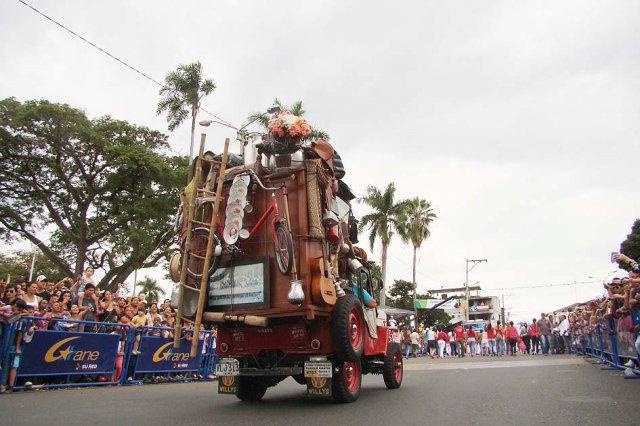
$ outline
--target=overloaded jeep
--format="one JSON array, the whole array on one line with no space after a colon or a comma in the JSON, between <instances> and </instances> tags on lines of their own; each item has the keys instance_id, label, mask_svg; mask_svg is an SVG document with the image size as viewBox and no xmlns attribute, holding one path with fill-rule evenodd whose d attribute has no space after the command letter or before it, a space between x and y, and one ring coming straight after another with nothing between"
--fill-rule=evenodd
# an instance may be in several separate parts
<instances>
[{"instance_id":1,"label":"overloaded jeep","mask_svg":"<svg viewBox=\"0 0 640 426\"><path fill-rule=\"evenodd\" d=\"M258 143L246 142L244 160L235 165L226 153L221 156L201 153L195 164L192 181L185 190L181 215L177 225L180 232L180 249L171 261L172 276L181 283L180 317L197 324L217 324L218 393L234 394L243 401L259 401L268 389L290 376L297 382L305 386L309 397L330 397L339 402L353 402L360 396L362 374L381 374L388 389L399 388L403 378L403 361L399 345L391 341L385 313L378 309L372 297L375 289L365 251L357 247L357 223L349 204L355 197L342 178L344 171L334 150L327 142L319 141L307 147L283 152L272 141L264 140ZM248 149L255 149L254 162L248 163Z\"/></svg>"}]
</instances>

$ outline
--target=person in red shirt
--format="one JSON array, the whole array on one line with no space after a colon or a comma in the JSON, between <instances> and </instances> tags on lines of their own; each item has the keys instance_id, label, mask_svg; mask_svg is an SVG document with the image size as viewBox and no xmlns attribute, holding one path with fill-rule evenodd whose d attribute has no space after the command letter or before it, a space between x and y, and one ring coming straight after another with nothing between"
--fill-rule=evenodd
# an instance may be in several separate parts
<instances>
[{"instance_id":1,"label":"person in red shirt","mask_svg":"<svg viewBox=\"0 0 640 426\"><path fill-rule=\"evenodd\" d=\"M530 338L531 344L531 353L535 355L536 354L538 354L539 350L539 345L538 332L535 317L532 321L531 325L529 327L528 334Z\"/></svg>"},{"instance_id":2,"label":"person in red shirt","mask_svg":"<svg viewBox=\"0 0 640 426\"><path fill-rule=\"evenodd\" d=\"M436 338L437 338L438 350L438 355L439 359L444 357L445 346L448 340L448 335L442 329L438 329L438 332Z\"/></svg>"},{"instance_id":3,"label":"person in red shirt","mask_svg":"<svg viewBox=\"0 0 640 426\"><path fill-rule=\"evenodd\" d=\"M491 356L495 356L497 355L496 346L496 329L490 324L492 323L488 323L485 327L485 330L487 334L488 343L489 345L489 351Z\"/></svg>"},{"instance_id":4,"label":"person in red shirt","mask_svg":"<svg viewBox=\"0 0 640 426\"><path fill-rule=\"evenodd\" d=\"M476 338L476 334L472 327L467 330L467 343L468 341L471 357L473 357L475 353Z\"/></svg>"},{"instance_id":5,"label":"person in red shirt","mask_svg":"<svg viewBox=\"0 0 640 426\"><path fill-rule=\"evenodd\" d=\"M465 357L465 341L464 336L465 332L464 328L462 324L458 324L453 330L454 335L456 343L456 348L458 353L458 357Z\"/></svg>"},{"instance_id":6,"label":"person in red shirt","mask_svg":"<svg viewBox=\"0 0 640 426\"><path fill-rule=\"evenodd\" d=\"M516 348L518 337L518 332L512 320L507 328L507 336L509 340L509 342L511 353L512 356L516 356Z\"/></svg>"}]
</instances>

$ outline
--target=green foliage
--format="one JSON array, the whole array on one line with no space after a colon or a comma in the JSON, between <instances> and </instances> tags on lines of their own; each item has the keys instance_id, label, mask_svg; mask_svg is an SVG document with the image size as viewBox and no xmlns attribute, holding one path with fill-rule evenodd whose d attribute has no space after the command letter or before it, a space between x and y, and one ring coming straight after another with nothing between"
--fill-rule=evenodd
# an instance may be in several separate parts
<instances>
[{"instance_id":1,"label":"green foliage","mask_svg":"<svg viewBox=\"0 0 640 426\"><path fill-rule=\"evenodd\" d=\"M140 290L136 293L143 293L146 295L146 299L149 303L153 300L159 300L160 296L166 294L163 288L158 285L157 281L147 276L146 275L144 280L137 283L136 285L140 286Z\"/></svg>"},{"instance_id":2,"label":"green foliage","mask_svg":"<svg viewBox=\"0 0 640 426\"><path fill-rule=\"evenodd\" d=\"M421 246L422 242L430 236L430 224L437 216L433 211L429 202L416 196L415 198L403 201L403 206L398 223L398 231L404 243L411 242L413 247L412 277L414 282L416 281L416 257L417 251Z\"/></svg>"},{"instance_id":3,"label":"green foliage","mask_svg":"<svg viewBox=\"0 0 640 426\"><path fill-rule=\"evenodd\" d=\"M640 219L636 219L632 226L631 233L627 235L626 240L622 242L620 248L620 252L624 254L632 259L636 261L640 261ZM630 266L626 263L619 266L626 270L630 270Z\"/></svg>"},{"instance_id":4,"label":"green foliage","mask_svg":"<svg viewBox=\"0 0 640 426\"><path fill-rule=\"evenodd\" d=\"M427 327L442 325L445 325L449 323L452 317L448 314L442 309L433 309L429 311L423 310L419 310L419 321Z\"/></svg>"},{"instance_id":5,"label":"green foliage","mask_svg":"<svg viewBox=\"0 0 640 426\"><path fill-rule=\"evenodd\" d=\"M18 252L6 254L0 254L0 279L6 279L7 274L11 276L12 283L17 280L22 281L28 281L32 258L34 253L25 251L18 251ZM44 256L36 254L32 279L35 280L35 277L42 274L52 281L58 281L67 276L57 266Z\"/></svg>"},{"instance_id":6,"label":"green foliage","mask_svg":"<svg viewBox=\"0 0 640 426\"><path fill-rule=\"evenodd\" d=\"M81 110L43 100L21 103L11 98L0 101L0 230L5 239L20 237L32 241L65 277L81 274L87 263L95 269L105 269L106 275L98 285L105 287L124 280L135 269L154 266L163 258L172 236L171 225L177 207L179 190L186 180L187 158L167 156L164 152L168 147L165 134L107 117L90 120ZM53 231L47 240L42 237L44 229Z\"/></svg>"},{"instance_id":7,"label":"green foliage","mask_svg":"<svg viewBox=\"0 0 640 426\"><path fill-rule=\"evenodd\" d=\"M301 117L307 112L304 110L302 101L295 101L291 106L286 106L276 97L273 102L273 106L278 106L283 111L287 111L294 115ZM306 141L312 141L318 139L322 139L326 141L330 141L330 135L326 132L318 128L311 123L310 122L312 129L311 134L301 140ZM261 125L266 131L270 117L263 112L256 112L247 117L248 123L254 122L254 121Z\"/></svg>"},{"instance_id":8,"label":"green foliage","mask_svg":"<svg viewBox=\"0 0 640 426\"><path fill-rule=\"evenodd\" d=\"M381 262L383 286L380 297L382 305L386 305L386 272L387 250L391 239L398 227L399 220L403 210L403 203L397 203L394 201L395 191L395 186L393 182L387 186L383 194L378 188L372 186L368 187L366 196L358 200L371 208L372 212L362 217L359 226L359 232L369 228L369 244L372 251L376 240L380 239L382 246Z\"/></svg>"},{"instance_id":9,"label":"green foliage","mask_svg":"<svg viewBox=\"0 0 640 426\"><path fill-rule=\"evenodd\" d=\"M371 208L373 212L363 216L359 224L360 232L367 228L369 229L369 237L370 249L373 250L376 239L379 239L383 245L387 245L398 228L404 206L403 203L397 203L394 201L395 193L395 185L392 181L382 193L378 188L371 186L367 188L367 195L358 200Z\"/></svg>"},{"instance_id":10,"label":"green foliage","mask_svg":"<svg viewBox=\"0 0 640 426\"><path fill-rule=\"evenodd\" d=\"M413 296L415 291L416 285L411 282L403 280L394 280L394 284L389 291L389 299L387 302L388 306L409 310L413 310Z\"/></svg>"},{"instance_id":11,"label":"green foliage","mask_svg":"<svg viewBox=\"0 0 640 426\"><path fill-rule=\"evenodd\" d=\"M175 71L168 73L165 78L165 86L160 89L159 93L162 97L157 106L157 115L167 111L168 130L172 131L176 129L190 114L194 119L199 112L202 98L208 95L214 91L216 87L215 83L210 79L203 79L202 74L202 66L199 61L189 64L180 64Z\"/></svg>"}]
</instances>

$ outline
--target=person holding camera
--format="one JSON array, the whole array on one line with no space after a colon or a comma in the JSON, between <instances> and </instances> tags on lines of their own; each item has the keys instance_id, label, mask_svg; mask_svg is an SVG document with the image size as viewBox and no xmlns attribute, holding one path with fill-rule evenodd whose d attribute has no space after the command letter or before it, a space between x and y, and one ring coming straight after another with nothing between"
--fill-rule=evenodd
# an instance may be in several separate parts
<instances>
[{"instance_id":1,"label":"person holding camera","mask_svg":"<svg viewBox=\"0 0 640 426\"><path fill-rule=\"evenodd\" d=\"M84 289L84 292L79 295L78 300L78 306L81 310L85 312L85 321L95 321L96 310L99 302L97 295L95 293L95 284L87 283ZM85 331L85 324L81 324L78 331ZM88 331L93 331L93 327L89 327Z\"/></svg>"}]
</instances>

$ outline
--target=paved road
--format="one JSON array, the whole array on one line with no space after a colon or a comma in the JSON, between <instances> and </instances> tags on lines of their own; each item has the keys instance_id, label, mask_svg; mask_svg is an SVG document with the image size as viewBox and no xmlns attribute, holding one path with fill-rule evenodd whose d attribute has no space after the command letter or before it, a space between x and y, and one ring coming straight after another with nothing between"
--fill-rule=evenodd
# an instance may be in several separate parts
<instances>
[{"instance_id":1,"label":"paved road","mask_svg":"<svg viewBox=\"0 0 640 426\"><path fill-rule=\"evenodd\" d=\"M577 425L640 425L640 380L624 380L620 371L604 371L580 358L569 356L544 357L525 356L513 358L472 358L435 360L422 358L407 360L405 379L401 389L390 391L386 389L380 376L365 376L360 398L356 403L343 405L305 398L305 388L288 379L268 391L263 400L256 403L243 403L233 396L217 395L215 383L176 384L21 392L0 396L0 424L5 425L141 425L198 425L203 424L279 426L298 424L321 425L365 424L370 425Z\"/></svg>"}]
</instances>

